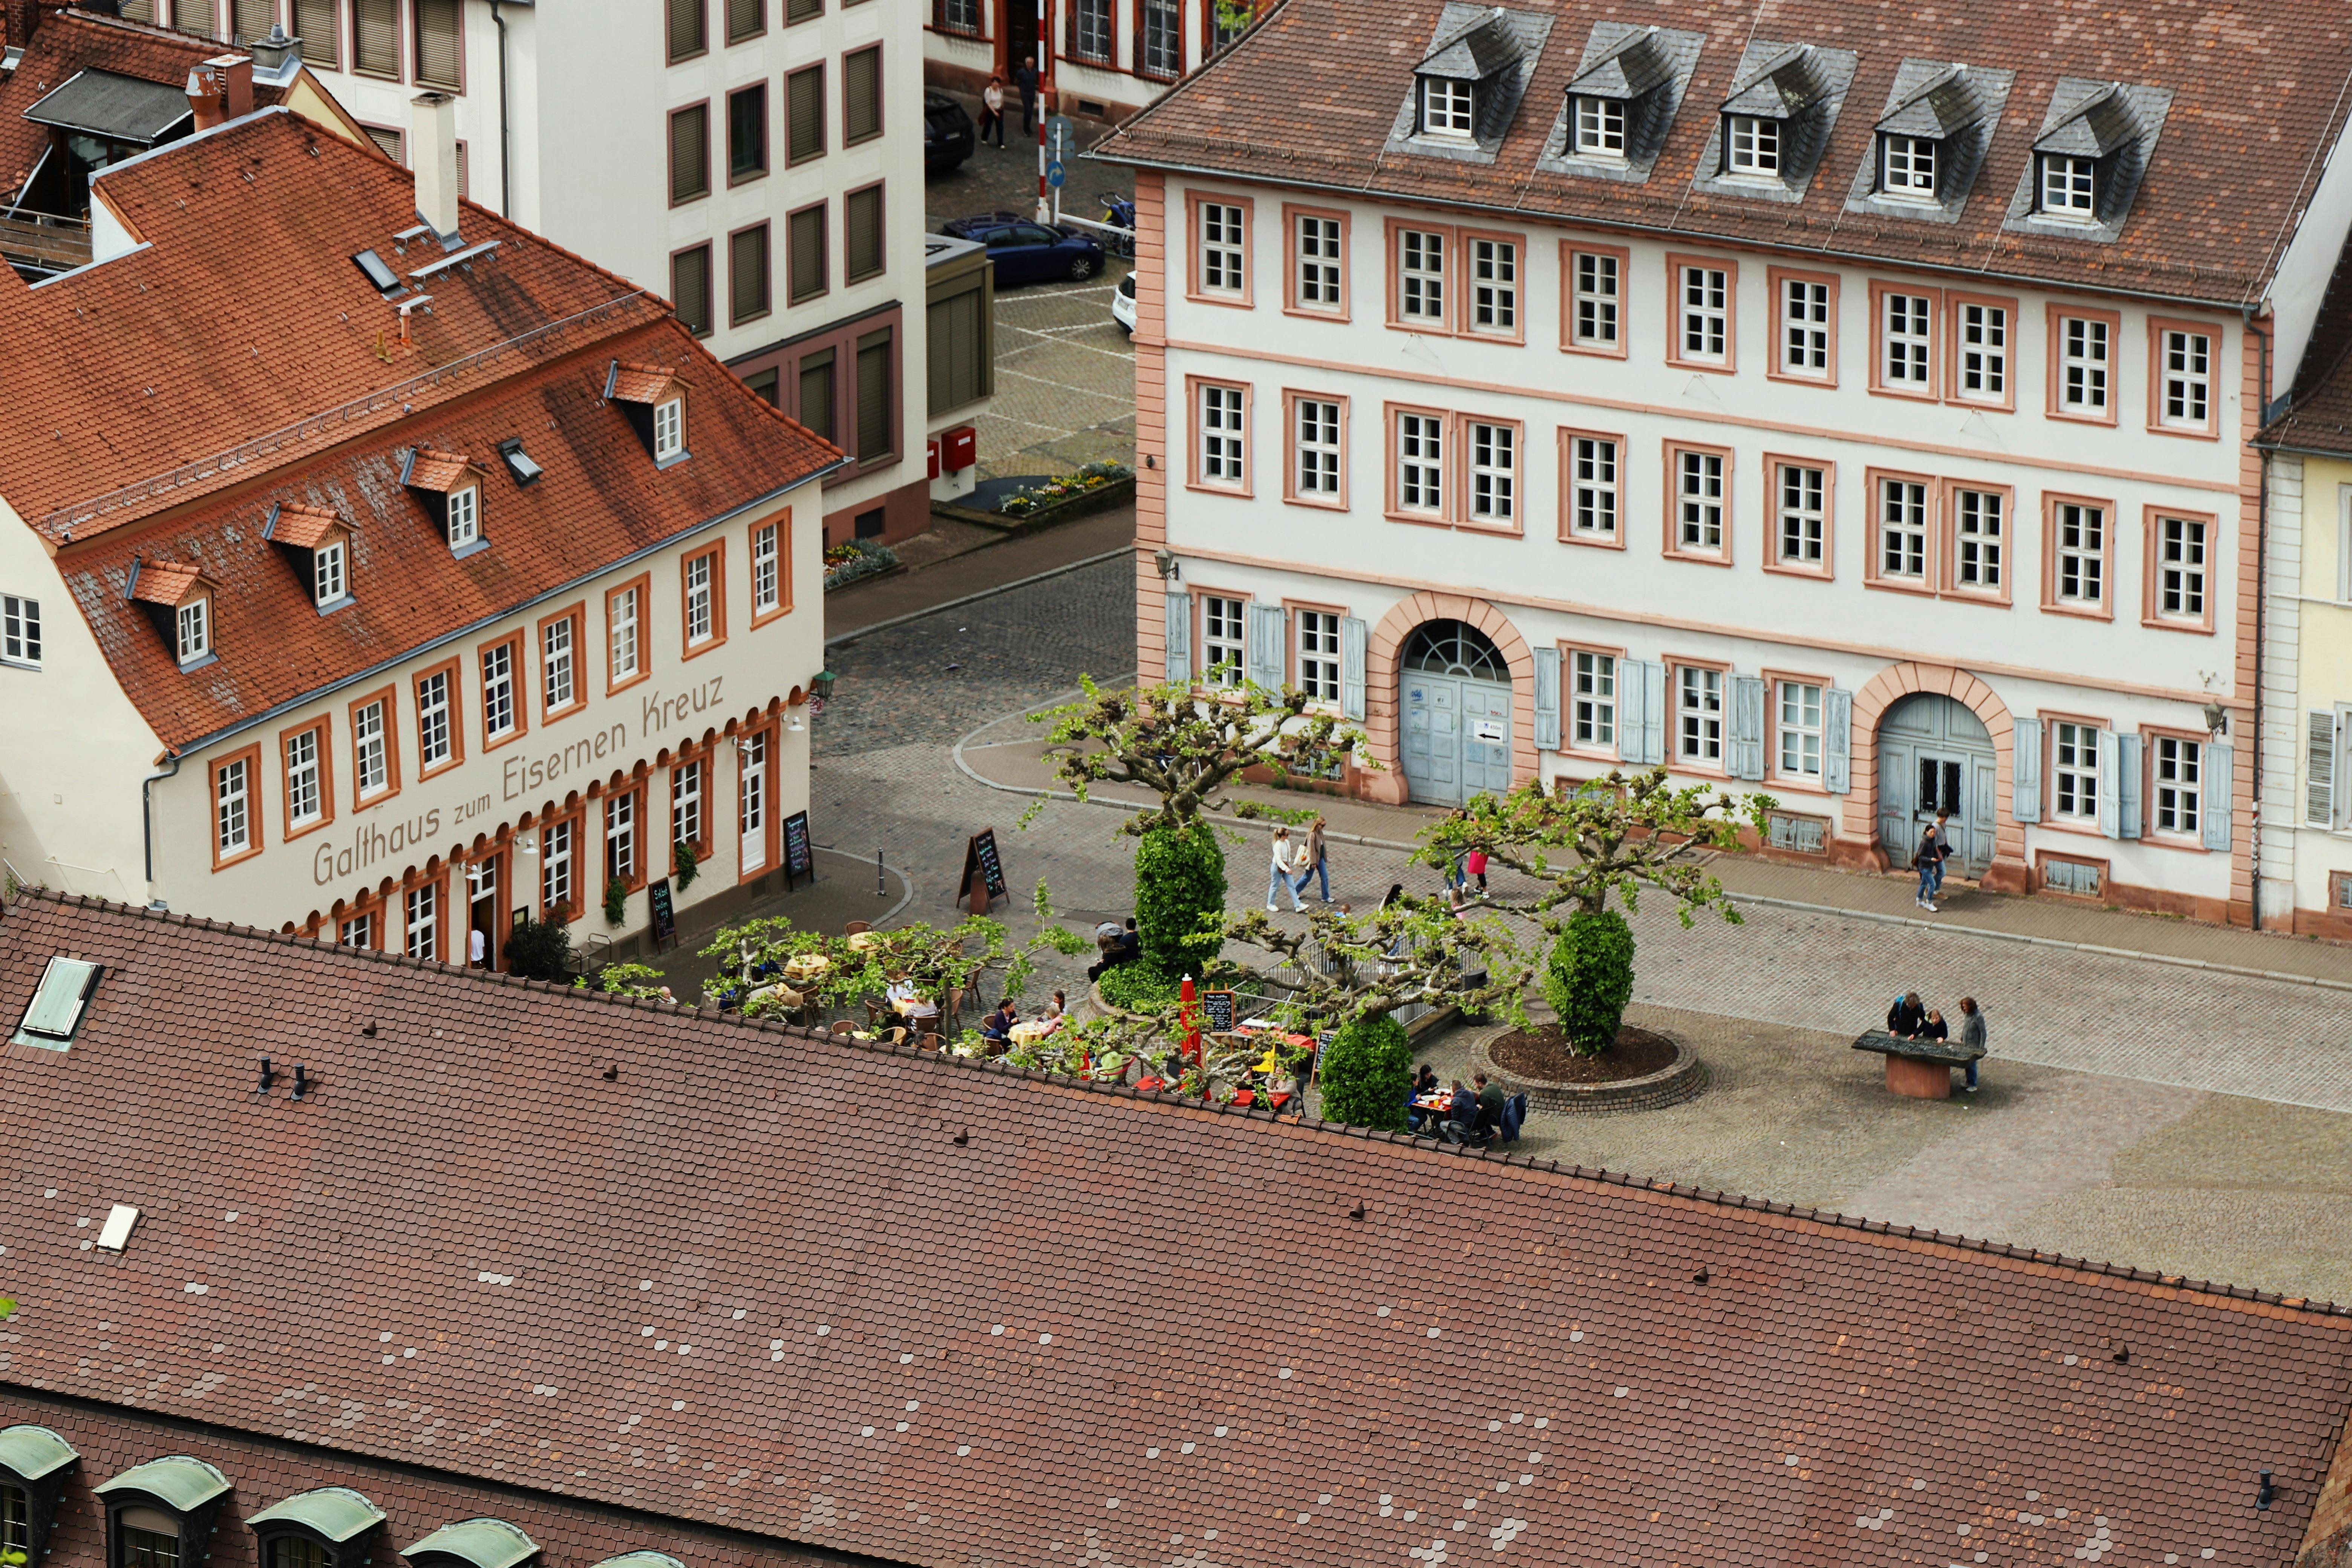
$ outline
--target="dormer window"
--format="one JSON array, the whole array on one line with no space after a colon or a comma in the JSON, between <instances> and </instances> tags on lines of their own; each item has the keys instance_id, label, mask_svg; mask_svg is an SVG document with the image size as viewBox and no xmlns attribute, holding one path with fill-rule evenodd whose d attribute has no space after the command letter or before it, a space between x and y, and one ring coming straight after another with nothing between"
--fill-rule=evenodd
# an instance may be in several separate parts
<instances>
[{"instance_id":1,"label":"dormer window","mask_svg":"<svg viewBox=\"0 0 2352 1568\"><path fill-rule=\"evenodd\" d=\"M2039 209L2043 215L2084 220L2094 220L2096 211L2096 161L2092 158L2053 153L2040 154Z\"/></svg>"},{"instance_id":2,"label":"dormer window","mask_svg":"<svg viewBox=\"0 0 2352 1568\"><path fill-rule=\"evenodd\" d=\"M1781 166L1780 122L1757 116L1726 116L1726 172L1734 174L1778 176Z\"/></svg>"},{"instance_id":3,"label":"dormer window","mask_svg":"<svg viewBox=\"0 0 2352 1568\"><path fill-rule=\"evenodd\" d=\"M362 1542L383 1522L386 1515L365 1496L346 1487L327 1487L299 1493L253 1515L246 1522L256 1537L262 1568L355 1568L370 1560Z\"/></svg>"},{"instance_id":4,"label":"dormer window","mask_svg":"<svg viewBox=\"0 0 2352 1568\"><path fill-rule=\"evenodd\" d=\"M420 446L405 455L402 479L439 524L452 554L465 556L486 547L482 512L482 485L487 470L466 456Z\"/></svg>"},{"instance_id":5,"label":"dormer window","mask_svg":"<svg viewBox=\"0 0 2352 1568\"><path fill-rule=\"evenodd\" d=\"M1881 192L1891 196L1932 200L1936 194L1938 161L1937 142L1929 138L1886 133L1881 137Z\"/></svg>"},{"instance_id":6,"label":"dormer window","mask_svg":"<svg viewBox=\"0 0 2352 1568\"><path fill-rule=\"evenodd\" d=\"M1473 82L1434 76L1423 78L1422 110L1420 131L1423 135L1470 140L1475 129L1475 88Z\"/></svg>"},{"instance_id":7,"label":"dormer window","mask_svg":"<svg viewBox=\"0 0 2352 1568\"><path fill-rule=\"evenodd\" d=\"M683 436L683 399L671 397L655 405L653 416L654 435L654 457L657 462L666 462L682 455L685 450Z\"/></svg>"},{"instance_id":8,"label":"dormer window","mask_svg":"<svg viewBox=\"0 0 2352 1568\"><path fill-rule=\"evenodd\" d=\"M322 609L336 604L348 595L346 544L339 540L313 551L313 602Z\"/></svg>"},{"instance_id":9,"label":"dormer window","mask_svg":"<svg viewBox=\"0 0 2352 1568\"><path fill-rule=\"evenodd\" d=\"M1696 64L1703 38L1698 34L1617 22L1596 23L1574 75L1566 86L1560 113L1538 163L1559 172L1628 183L1647 180L1662 152Z\"/></svg>"},{"instance_id":10,"label":"dormer window","mask_svg":"<svg viewBox=\"0 0 2352 1568\"><path fill-rule=\"evenodd\" d=\"M1391 128L1390 145L1397 151L1472 162L1491 161L1525 87L1541 36L1535 16L1496 5L1476 6L1454 2L1443 6L1433 44L1414 65L1412 84Z\"/></svg>"},{"instance_id":11,"label":"dormer window","mask_svg":"<svg viewBox=\"0 0 2352 1568\"><path fill-rule=\"evenodd\" d=\"M2167 89L2062 77L2055 82L2042 123L2032 145L2032 163L2021 176L2005 225L2006 228L2109 244L2120 238L2147 172L2151 165L2174 95Z\"/></svg>"},{"instance_id":12,"label":"dormer window","mask_svg":"<svg viewBox=\"0 0 2352 1568\"><path fill-rule=\"evenodd\" d=\"M1718 105L1717 128L1693 183L1696 189L1738 199L1790 203L1802 200L1821 163L1859 58L1851 51L1822 47L1808 44L1756 40L1745 49L1731 93Z\"/></svg>"},{"instance_id":13,"label":"dormer window","mask_svg":"<svg viewBox=\"0 0 2352 1568\"><path fill-rule=\"evenodd\" d=\"M1847 211L1874 213L1907 222L1958 223L1985 161L2015 75L2012 71L1934 58L1911 58L1901 61L1874 130L1874 158L1857 170L1845 205Z\"/></svg>"},{"instance_id":14,"label":"dormer window","mask_svg":"<svg viewBox=\"0 0 2352 1568\"><path fill-rule=\"evenodd\" d=\"M477 485L452 490L447 495L447 533L449 545L454 552L474 543L480 538L480 488Z\"/></svg>"},{"instance_id":15,"label":"dormer window","mask_svg":"<svg viewBox=\"0 0 2352 1568\"><path fill-rule=\"evenodd\" d=\"M133 560L125 597L148 607L183 671L212 661L216 637L212 602L212 589L194 565L172 563L152 563Z\"/></svg>"},{"instance_id":16,"label":"dormer window","mask_svg":"<svg viewBox=\"0 0 2352 1568\"><path fill-rule=\"evenodd\" d=\"M264 526L263 536L284 552L310 595L315 607L323 615L351 603L351 563L350 532L335 512L325 509L290 502L274 505Z\"/></svg>"},{"instance_id":17,"label":"dormer window","mask_svg":"<svg viewBox=\"0 0 2352 1568\"><path fill-rule=\"evenodd\" d=\"M1626 104L1621 100L1585 97L1575 100L1574 150L1578 155L1623 159L1627 147L1627 125Z\"/></svg>"},{"instance_id":18,"label":"dormer window","mask_svg":"<svg viewBox=\"0 0 2352 1568\"><path fill-rule=\"evenodd\" d=\"M176 607L176 658L184 668L201 660L212 652L211 619L209 599L205 596L199 596Z\"/></svg>"},{"instance_id":19,"label":"dormer window","mask_svg":"<svg viewBox=\"0 0 2352 1568\"><path fill-rule=\"evenodd\" d=\"M684 438L684 405L688 389L669 366L630 363L609 361L602 395L626 417L659 468L688 458Z\"/></svg>"},{"instance_id":20,"label":"dormer window","mask_svg":"<svg viewBox=\"0 0 2352 1568\"><path fill-rule=\"evenodd\" d=\"M25 1552L32 1563L41 1562L66 1476L79 1456L56 1431L24 1423L0 1429L0 1516L5 1516L5 1546ZM62 1041L20 1032L13 1043L64 1048ZM52 958L42 984L45 994L58 966L74 961ZM73 965L96 971L96 965ZM26 1029L33 1023L28 1013Z\"/></svg>"},{"instance_id":21,"label":"dormer window","mask_svg":"<svg viewBox=\"0 0 2352 1568\"><path fill-rule=\"evenodd\" d=\"M188 1456L169 1456L137 1466L94 1488L105 1506L108 1524L108 1568L181 1568L203 1561L216 1504L231 1489L226 1478L212 1465Z\"/></svg>"}]
</instances>

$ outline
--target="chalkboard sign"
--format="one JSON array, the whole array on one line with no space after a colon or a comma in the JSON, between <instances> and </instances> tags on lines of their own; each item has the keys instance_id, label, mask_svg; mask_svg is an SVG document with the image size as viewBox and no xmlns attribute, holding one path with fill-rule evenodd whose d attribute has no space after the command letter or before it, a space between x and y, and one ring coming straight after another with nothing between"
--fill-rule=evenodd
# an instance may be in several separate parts
<instances>
[{"instance_id":1,"label":"chalkboard sign","mask_svg":"<svg viewBox=\"0 0 2352 1568\"><path fill-rule=\"evenodd\" d=\"M1200 994L1199 1000L1202 1012L1202 1028L1207 1033L1228 1033L1234 1029L1235 1021L1234 993L1229 990L1205 990Z\"/></svg>"},{"instance_id":2,"label":"chalkboard sign","mask_svg":"<svg viewBox=\"0 0 2352 1568\"><path fill-rule=\"evenodd\" d=\"M676 925L670 882L666 879L651 882L648 889L653 934L657 952L663 942L676 940Z\"/></svg>"},{"instance_id":3,"label":"chalkboard sign","mask_svg":"<svg viewBox=\"0 0 2352 1568\"><path fill-rule=\"evenodd\" d=\"M813 876L813 863L809 837L808 813L802 811L790 815L782 823L783 859L788 889L793 886L797 879L803 876Z\"/></svg>"},{"instance_id":4,"label":"chalkboard sign","mask_svg":"<svg viewBox=\"0 0 2352 1568\"><path fill-rule=\"evenodd\" d=\"M983 878L986 893L991 900L1001 900L1007 896L1006 886L992 828L972 836L968 842L967 858L957 887L969 890L976 875Z\"/></svg>"}]
</instances>

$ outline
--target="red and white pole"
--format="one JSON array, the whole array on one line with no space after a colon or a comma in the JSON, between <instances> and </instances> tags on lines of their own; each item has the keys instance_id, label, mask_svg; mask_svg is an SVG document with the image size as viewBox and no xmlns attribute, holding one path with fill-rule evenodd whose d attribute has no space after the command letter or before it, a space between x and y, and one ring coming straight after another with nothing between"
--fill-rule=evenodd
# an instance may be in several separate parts
<instances>
[{"instance_id":1,"label":"red and white pole","mask_svg":"<svg viewBox=\"0 0 2352 1568\"><path fill-rule=\"evenodd\" d=\"M1046 73L1048 26L1048 0L1036 0L1035 82L1033 97L1038 152L1038 177L1037 222L1047 223L1053 220L1047 183L1046 101Z\"/></svg>"},{"instance_id":2,"label":"red and white pole","mask_svg":"<svg viewBox=\"0 0 2352 1568\"><path fill-rule=\"evenodd\" d=\"M1192 977L1188 974L1182 978L1180 992L1180 1018L1186 1049L1197 1066L1201 1064L1202 1044L1198 1014L1195 1007L1195 988Z\"/></svg>"}]
</instances>

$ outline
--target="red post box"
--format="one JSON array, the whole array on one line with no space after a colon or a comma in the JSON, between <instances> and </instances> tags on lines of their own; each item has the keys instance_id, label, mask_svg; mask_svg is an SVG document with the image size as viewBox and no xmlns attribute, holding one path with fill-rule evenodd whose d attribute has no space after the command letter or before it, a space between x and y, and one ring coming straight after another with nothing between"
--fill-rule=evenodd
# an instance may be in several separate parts
<instances>
[{"instance_id":1,"label":"red post box","mask_svg":"<svg viewBox=\"0 0 2352 1568\"><path fill-rule=\"evenodd\" d=\"M940 476L942 469L941 443L938 438L932 438L927 442L928 477L935 480Z\"/></svg>"},{"instance_id":2,"label":"red post box","mask_svg":"<svg viewBox=\"0 0 2352 1568\"><path fill-rule=\"evenodd\" d=\"M973 426L966 425L949 429L941 437L944 467L951 472L972 467L977 461L977 432Z\"/></svg>"}]
</instances>

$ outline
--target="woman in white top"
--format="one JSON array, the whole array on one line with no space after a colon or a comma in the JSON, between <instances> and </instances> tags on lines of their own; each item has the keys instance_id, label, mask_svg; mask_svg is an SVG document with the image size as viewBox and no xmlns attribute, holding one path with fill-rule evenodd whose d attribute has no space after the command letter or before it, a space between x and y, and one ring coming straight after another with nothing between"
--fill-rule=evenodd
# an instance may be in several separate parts
<instances>
[{"instance_id":1,"label":"woman in white top","mask_svg":"<svg viewBox=\"0 0 2352 1568\"><path fill-rule=\"evenodd\" d=\"M1269 885L1265 907L1270 912L1277 910L1276 899L1279 892L1288 892L1293 911L1303 912L1304 907L1292 882L1297 870L1288 827L1277 828L1273 839Z\"/></svg>"}]
</instances>

